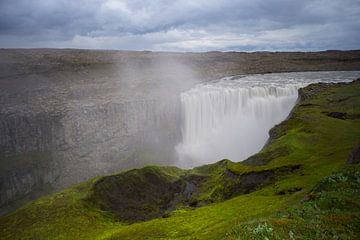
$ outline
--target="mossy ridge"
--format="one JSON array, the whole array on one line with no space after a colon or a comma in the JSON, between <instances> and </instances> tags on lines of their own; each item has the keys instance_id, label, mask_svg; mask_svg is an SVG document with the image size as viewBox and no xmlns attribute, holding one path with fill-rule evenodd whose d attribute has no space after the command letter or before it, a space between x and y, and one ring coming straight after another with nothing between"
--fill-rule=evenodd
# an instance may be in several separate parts
<instances>
[{"instance_id":1,"label":"mossy ridge","mask_svg":"<svg viewBox=\"0 0 360 240\"><path fill-rule=\"evenodd\" d=\"M94 179L85 183L79 184L61 192L49 196L43 197L33 202L28 204L12 213L0 219L0 233L1 239L91 239L91 236L97 235L112 226L119 226L109 214L91 206L84 201L93 184L98 179Z\"/></svg>"},{"instance_id":2,"label":"mossy ridge","mask_svg":"<svg viewBox=\"0 0 360 240\"><path fill-rule=\"evenodd\" d=\"M184 170L174 167L166 167L148 166L141 169L135 169L122 173L101 178L92 185L91 192L86 200L103 210L111 213L113 217L124 223L131 223L169 216L175 209L200 207L212 203L220 202L235 196L251 192L273 179L276 174L282 173L284 169L256 173L256 175L251 174L234 174L228 170L228 165L232 162L228 160L223 160L213 164L206 165L189 170Z\"/></svg>"},{"instance_id":3,"label":"mossy ridge","mask_svg":"<svg viewBox=\"0 0 360 240\"><path fill-rule=\"evenodd\" d=\"M360 235L360 164L347 166L325 178L315 186L313 190L302 199L301 204L291 206L285 210L279 212L273 217L259 221L245 222L240 223L227 233L226 239L230 240L235 239L241 239L245 240L252 239L267 239L271 240L284 239L302 239L306 240L319 239L358 239Z\"/></svg>"},{"instance_id":4,"label":"mossy ridge","mask_svg":"<svg viewBox=\"0 0 360 240\"><path fill-rule=\"evenodd\" d=\"M312 91L320 86L316 94L308 94L306 98L302 98L293 111L290 118L275 128L272 132L277 132L269 143L261 152L265 157L267 151L272 152L272 157L266 159L266 165L253 166L242 163L235 163L225 160L218 163L197 168L187 171L170 168L148 167L144 171L166 171L159 175L167 181L176 181L181 178L192 176L202 176L207 181L201 181L198 194L194 198L200 202L204 201L207 205L195 209L184 207L174 211L165 218L159 218L129 225L120 222L106 211L101 210L97 202L89 201L93 188L102 178L98 178L48 197L42 198L26 206L7 216L0 219L0 235L5 239L165 239L218 239L223 237L239 222L245 222L251 220L257 222L261 219L268 219L275 216L277 211L283 211L296 204L324 177L343 166L350 151L360 140L360 122L358 118L340 119L327 116L325 112L334 111L344 112L353 116L360 115L360 80L349 84L342 84L314 85L302 91ZM223 181L228 171L237 176L267 171L278 172L268 184L248 194L238 196L222 202L224 195L220 190L226 185ZM280 154L276 153L277 149L286 152ZM295 165L298 169L292 170Z\"/></svg>"}]
</instances>

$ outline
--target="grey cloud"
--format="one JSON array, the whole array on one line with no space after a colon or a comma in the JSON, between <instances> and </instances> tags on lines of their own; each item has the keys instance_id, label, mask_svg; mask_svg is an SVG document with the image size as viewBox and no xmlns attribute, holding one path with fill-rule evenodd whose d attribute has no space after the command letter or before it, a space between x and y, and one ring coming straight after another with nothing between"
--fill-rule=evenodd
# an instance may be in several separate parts
<instances>
[{"instance_id":1,"label":"grey cloud","mask_svg":"<svg viewBox=\"0 0 360 240\"><path fill-rule=\"evenodd\" d=\"M285 0L226 0L222 1L208 0L191 1L187 0L176 0L172 1L162 0L59 0L0 0L0 47L67 47L106 48L193 51L214 50L269 50L310 49L337 48L342 49L359 48L360 3L356 0L305 0L301 1ZM331 32L331 26L339 32Z\"/></svg>"}]
</instances>

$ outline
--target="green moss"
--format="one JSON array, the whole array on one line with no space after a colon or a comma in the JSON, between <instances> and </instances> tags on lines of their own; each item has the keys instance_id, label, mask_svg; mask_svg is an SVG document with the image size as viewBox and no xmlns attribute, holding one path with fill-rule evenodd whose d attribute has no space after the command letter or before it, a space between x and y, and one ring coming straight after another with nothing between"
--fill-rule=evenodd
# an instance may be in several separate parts
<instances>
[{"instance_id":1,"label":"green moss","mask_svg":"<svg viewBox=\"0 0 360 240\"><path fill-rule=\"evenodd\" d=\"M90 189L93 181L78 185L72 188L50 196L41 198L2 218L0 222L1 239L61 239L72 238L85 239L103 232L111 226L117 225L110 216L98 209L94 208L83 200Z\"/></svg>"},{"instance_id":2,"label":"green moss","mask_svg":"<svg viewBox=\"0 0 360 240\"><path fill-rule=\"evenodd\" d=\"M307 218L294 218L282 216L298 211L291 208L302 209L307 206L299 205L300 200L317 186L322 179L343 167L350 152L360 141L360 119L355 116L360 116L360 80L351 84L313 85L301 91L301 100L294 109L289 119L274 128L271 132L272 139L262 151L253 157L257 162L234 163L227 160L189 170L182 170L177 168L151 167L96 179L50 196L42 198L0 219L0 236L4 239L175 239L222 239L227 235L230 239L234 239L233 231L243 233L249 228L261 232L271 227L279 235L291 240L290 231L297 237L304 230L308 229L306 237L314 239L318 236L315 228L306 223ZM195 202L197 207L193 208L189 202L183 201L161 218L130 224L121 220L105 207L100 195L94 196L94 186L103 181L109 181L102 188L110 190L117 184L135 184L136 193L146 193L149 189L156 192L157 188L149 183L147 177L149 173L167 186L180 181L182 185L190 182L196 184L196 190L188 200ZM339 199L346 199L345 204L339 204L338 216L331 211L321 216L320 225L322 229L336 228L338 221L340 230L335 232L350 237L358 236L358 232L343 227L348 224L354 228L358 227L359 207L354 199L347 193ZM244 176L267 173L270 177L248 194L243 194ZM326 207L333 203L333 199L338 199L339 193L332 186L321 186L327 194L324 201L316 198L315 203ZM327 116L327 112L343 112L352 117L343 120ZM350 201L354 214L350 216L343 207ZM153 211L156 204L147 207L149 212ZM347 192L345 185L339 192ZM269 225L261 225L265 220ZM155 193L154 202L158 199Z\"/></svg>"},{"instance_id":3,"label":"green moss","mask_svg":"<svg viewBox=\"0 0 360 240\"><path fill-rule=\"evenodd\" d=\"M360 164L351 166L347 166L340 171L336 172L325 178L307 195L303 199L300 203L290 207L285 210L278 213L273 217L257 222L242 222L235 226L227 235L227 239L266 239L305 239L358 239L360 235Z\"/></svg>"}]
</instances>

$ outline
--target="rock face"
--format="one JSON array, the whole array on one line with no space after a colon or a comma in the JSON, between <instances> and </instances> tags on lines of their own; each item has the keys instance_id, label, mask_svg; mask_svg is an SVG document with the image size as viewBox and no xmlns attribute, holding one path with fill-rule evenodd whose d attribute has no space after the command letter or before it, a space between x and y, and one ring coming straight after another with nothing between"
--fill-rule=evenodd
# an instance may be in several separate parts
<instances>
[{"instance_id":1,"label":"rock face","mask_svg":"<svg viewBox=\"0 0 360 240\"><path fill-rule=\"evenodd\" d=\"M122 168L139 166L145 164L145 160L161 163L174 158L172 150L180 136L177 121L178 106L176 101L164 103L156 100L141 100L127 103L107 103L99 105L85 106L69 109L57 116L51 117L42 113L34 115L26 115L2 114L1 123L2 170L1 175L1 203L4 204L13 199L32 192L41 185L48 185L54 189L59 189L98 175L116 171ZM147 154L146 159L141 154ZM152 156L153 151L158 154Z\"/></svg>"},{"instance_id":2,"label":"rock face","mask_svg":"<svg viewBox=\"0 0 360 240\"><path fill-rule=\"evenodd\" d=\"M196 54L106 51L66 50L42 49L34 50L2 50L0 53L0 213L1 215L31 199L98 175L115 172L121 169L142 166L147 163L170 164L176 160L174 155L173 148L180 138L178 94L199 82L227 75L289 71L318 70L359 70L360 52L286 53L220 53L216 52Z\"/></svg>"},{"instance_id":3,"label":"rock face","mask_svg":"<svg viewBox=\"0 0 360 240\"><path fill-rule=\"evenodd\" d=\"M179 194L184 187L184 182L176 178L166 174L158 170L149 168L132 170L123 174L103 178L94 185L94 195L91 197L96 200L98 204L100 204L103 210L111 212L119 219L129 222L134 222L143 221L164 216L172 204L176 195Z\"/></svg>"},{"instance_id":4,"label":"rock face","mask_svg":"<svg viewBox=\"0 0 360 240\"><path fill-rule=\"evenodd\" d=\"M275 174L271 171L264 171L262 172L257 172L245 174L242 176L241 177L241 185L244 190L245 188L245 193L248 193L254 191L257 187L265 182L270 180L274 178Z\"/></svg>"},{"instance_id":5,"label":"rock face","mask_svg":"<svg viewBox=\"0 0 360 240\"><path fill-rule=\"evenodd\" d=\"M345 120L347 116L347 113L339 112L331 112L327 114L327 116L339 119Z\"/></svg>"},{"instance_id":6,"label":"rock face","mask_svg":"<svg viewBox=\"0 0 360 240\"><path fill-rule=\"evenodd\" d=\"M180 108L176 93L169 87L166 91L157 87L152 79L145 83L137 74L126 72L123 77L113 66L99 69L87 67L59 70L48 73L36 72L21 75L1 76L0 101L0 215L25 201L98 175L119 171L120 169L136 167L151 163L164 164L176 160L173 148L181 136L179 126ZM9 64L14 68L20 63ZM169 77L169 84L173 80ZM148 74L147 77L156 77ZM13 55L8 61L13 60Z\"/></svg>"},{"instance_id":7,"label":"rock face","mask_svg":"<svg viewBox=\"0 0 360 240\"><path fill-rule=\"evenodd\" d=\"M360 144L354 148L350 154L349 158L348 159L347 163L352 164L356 164L360 162Z\"/></svg>"}]
</instances>

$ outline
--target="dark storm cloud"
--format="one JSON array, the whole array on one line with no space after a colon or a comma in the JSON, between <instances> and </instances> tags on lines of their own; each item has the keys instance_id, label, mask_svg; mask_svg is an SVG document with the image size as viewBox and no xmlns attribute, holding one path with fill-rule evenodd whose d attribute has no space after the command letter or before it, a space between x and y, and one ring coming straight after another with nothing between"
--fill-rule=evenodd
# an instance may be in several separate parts
<instances>
[{"instance_id":1,"label":"dark storm cloud","mask_svg":"<svg viewBox=\"0 0 360 240\"><path fill-rule=\"evenodd\" d=\"M188 51L225 50L315 50L331 48L344 49L359 48L360 4L358 0L314 0L310 1L272 0L230 0L226 1L200 0L195 1L177 0L172 1L158 0L79 0L75 1L65 0L0 0L0 47L68 47L138 49Z\"/></svg>"},{"instance_id":2,"label":"dark storm cloud","mask_svg":"<svg viewBox=\"0 0 360 240\"><path fill-rule=\"evenodd\" d=\"M66 36L70 38L77 34L86 34L86 30L92 30L97 24L93 16L100 4L81 4L81 1L68 1L24 0L13 1L9 0L1 0L0 7L0 34L4 35L25 36L35 36L44 37L49 33L55 34L58 33L58 35L47 37L56 39L60 36ZM75 3L80 3L79 5Z\"/></svg>"}]
</instances>

